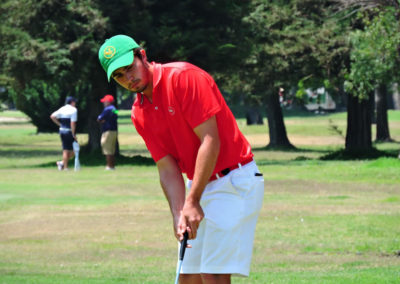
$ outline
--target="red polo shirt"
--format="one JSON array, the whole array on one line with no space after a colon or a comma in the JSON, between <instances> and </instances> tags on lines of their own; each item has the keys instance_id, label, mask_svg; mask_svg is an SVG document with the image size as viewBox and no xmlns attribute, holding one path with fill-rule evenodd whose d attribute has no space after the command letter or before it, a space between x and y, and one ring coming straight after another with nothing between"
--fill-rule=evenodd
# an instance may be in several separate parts
<instances>
[{"instance_id":1,"label":"red polo shirt","mask_svg":"<svg viewBox=\"0 0 400 284\"><path fill-rule=\"evenodd\" d=\"M210 75L203 70L191 64L183 62L176 62L162 65L153 63L153 104L142 93L138 95L132 107L132 121L138 132L143 138L149 151L156 162L169 154L176 159L181 170L189 179L193 179L196 159L200 142L193 129L215 115L220 139L220 152L213 174L247 159L253 157L250 145L238 128L235 118L228 107L216 84Z\"/></svg>"}]
</instances>

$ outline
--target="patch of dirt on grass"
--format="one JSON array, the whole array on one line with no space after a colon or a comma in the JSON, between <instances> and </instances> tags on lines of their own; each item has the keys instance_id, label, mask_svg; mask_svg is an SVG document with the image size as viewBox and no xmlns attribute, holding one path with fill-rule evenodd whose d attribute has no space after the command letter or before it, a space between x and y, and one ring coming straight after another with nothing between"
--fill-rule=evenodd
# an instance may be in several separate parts
<instances>
[{"instance_id":1,"label":"patch of dirt on grass","mask_svg":"<svg viewBox=\"0 0 400 284\"><path fill-rule=\"evenodd\" d=\"M344 138L337 136L308 136L294 135L290 135L288 138L291 143L296 146L313 145L325 146L336 145L344 145ZM254 147L263 147L269 143L269 137L267 133L263 134L249 134L245 135L250 144Z\"/></svg>"},{"instance_id":2,"label":"patch of dirt on grass","mask_svg":"<svg viewBox=\"0 0 400 284\"><path fill-rule=\"evenodd\" d=\"M400 203L394 202L392 203L381 201L396 194L400 195L400 188L396 185L388 185L341 183L321 183L313 181L293 180L278 181L274 180L269 181L267 180L265 184L264 211L267 215L279 213L284 213L289 215L302 213L303 214L325 215L340 214L394 214L400 212Z\"/></svg>"},{"instance_id":3,"label":"patch of dirt on grass","mask_svg":"<svg viewBox=\"0 0 400 284\"><path fill-rule=\"evenodd\" d=\"M29 120L28 118L20 117L0 117L0 123L4 123L17 122L28 122Z\"/></svg>"},{"instance_id":4,"label":"patch of dirt on grass","mask_svg":"<svg viewBox=\"0 0 400 284\"><path fill-rule=\"evenodd\" d=\"M286 254L270 252L254 253L254 263L264 263L264 268L268 271L304 271L306 266L308 271L320 271L328 269L340 269L344 267L365 268L393 266L400 265L400 258L393 257L383 257L375 255L335 254L296 254L290 253Z\"/></svg>"},{"instance_id":5,"label":"patch of dirt on grass","mask_svg":"<svg viewBox=\"0 0 400 284\"><path fill-rule=\"evenodd\" d=\"M157 259L165 259L165 256L175 257L176 244L173 234L170 214L167 207L153 206L145 206L141 208L120 208L114 206L103 209L95 210L68 210L53 212L46 207L31 208L21 219L0 224L0 257L3 261L11 263L22 259L26 262L35 264L46 263L53 265L60 263L64 264L82 262L96 262L103 263L107 261L128 261L133 264L138 263L144 258Z\"/></svg>"},{"instance_id":6,"label":"patch of dirt on grass","mask_svg":"<svg viewBox=\"0 0 400 284\"><path fill-rule=\"evenodd\" d=\"M129 231L133 234L138 234L145 229L147 223L155 224L154 220L158 220L165 227L170 221L169 213L167 209L148 210L144 211L143 209L133 210L116 209L108 210L91 210L51 212L38 208L38 211L27 212L21 219L6 223L0 224L0 241L10 241L20 239L30 239L34 238L41 239L54 239L74 237L89 235L106 235L115 232L125 232Z\"/></svg>"}]
</instances>

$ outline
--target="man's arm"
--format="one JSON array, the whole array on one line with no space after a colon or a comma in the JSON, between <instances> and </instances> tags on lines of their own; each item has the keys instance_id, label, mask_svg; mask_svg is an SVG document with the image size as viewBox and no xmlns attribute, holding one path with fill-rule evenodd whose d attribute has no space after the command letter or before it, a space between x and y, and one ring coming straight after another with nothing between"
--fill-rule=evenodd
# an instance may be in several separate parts
<instances>
[{"instance_id":1,"label":"man's arm","mask_svg":"<svg viewBox=\"0 0 400 284\"><path fill-rule=\"evenodd\" d=\"M60 126L61 125L59 121L56 116L52 114L50 117L53 122L57 125Z\"/></svg>"},{"instance_id":2,"label":"man's arm","mask_svg":"<svg viewBox=\"0 0 400 284\"><path fill-rule=\"evenodd\" d=\"M217 124L215 115L195 128L194 131L199 138L201 143L197 154L194 177L190 191L186 198L182 213L182 217L179 224L180 237L182 238L182 234L187 230L189 234L189 238L192 239L196 238L197 233L197 229L204 216L203 210L200 205L200 199L214 169L217 161L220 149L220 142Z\"/></svg>"},{"instance_id":3,"label":"man's arm","mask_svg":"<svg viewBox=\"0 0 400 284\"><path fill-rule=\"evenodd\" d=\"M76 122L71 121L71 130L72 136L73 136L75 140L77 140L76 137Z\"/></svg>"},{"instance_id":4,"label":"man's arm","mask_svg":"<svg viewBox=\"0 0 400 284\"><path fill-rule=\"evenodd\" d=\"M161 186L168 201L172 216L173 216L173 222L174 232L177 239L180 239L180 237L183 233L178 232L178 226L179 220L184 203L185 197L185 187L183 178L181 172L177 163L173 157L168 155L159 160L156 164L159 172Z\"/></svg>"},{"instance_id":5,"label":"man's arm","mask_svg":"<svg viewBox=\"0 0 400 284\"><path fill-rule=\"evenodd\" d=\"M97 122L102 123L106 122L105 121L105 110L103 110L101 114L97 117Z\"/></svg>"}]
</instances>

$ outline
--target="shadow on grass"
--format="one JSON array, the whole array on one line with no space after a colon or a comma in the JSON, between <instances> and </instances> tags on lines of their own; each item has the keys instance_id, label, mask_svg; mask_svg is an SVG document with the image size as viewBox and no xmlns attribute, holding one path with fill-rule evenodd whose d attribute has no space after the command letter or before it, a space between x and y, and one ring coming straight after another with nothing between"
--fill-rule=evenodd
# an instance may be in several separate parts
<instances>
[{"instance_id":1,"label":"shadow on grass","mask_svg":"<svg viewBox=\"0 0 400 284\"><path fill-rule=\"evenodd\" d=\"M346 111L339 111L341 110L336 111L332 111L326 110L325 109L323 113L315 113L315 111L310 111L303 109L283 109L283 114L285 118L288 117L303 117L301 118L308 117L319 117L328 116L334 114L345 112Z\"/></svg>"},{"instance_id":2,"label":"shadow on grass","mask_svg":"<svg viewBox=\"0 0 400 284\"><path fill-rule=\"evenodd\" d=\"M41 156L50 155L56 155L61 153L61 151L57 150L26 150L20 149L22 150L0 150L0 156L10 158L21 158L32 157L36 157L40 158Z\"/></svg>"},{"instance_id":3,"label":"shadow on grass","mask_svg":"<svg viewBox=\"0 0 400 284\"><path fill-rule=\"evenodd\" d=\"M12 121L0 122L0 126L7 126L24 125L29 125L29 123L32 123L28 120L15 120L17 121Z\"/></svg>"},{"instance_id":4,"label":"shadow on grass","mask_svg":"<svg viewBox=\"0 0 400 284\"><path fill-rule=\"evenodd\" d=\"M123 114L118 114L118 119L129 119L130 120L131 119L131 115L129 114L125 114L121 115Z\"/></svg>"},{"instance_id":5,"label":"shadow on grass","mask_svg":"<svg viewBox=\"0 0 400 284\"><path fill-rule=\"evenodd\" d=\"M327 160L325 161L334 160L344 160L342 161L351 160L372 160L385 157L388 158L397 158L398 154L398 150L379 150L375 148L371 148L373 149L367 152L363 151L349 151L344 149L337 151L332 152L319 158L321 160Z\"/></svg>"},{"instance_id":6,"label":"shadow on grass","mask_svg":"<svg viewBox=\"0 0 400 284\"><path fill-rule=\"evenodd\" d=\"M276 149L269 149L266 147L260 147L252 149L255 152L260 151L297 153L300 155L292 159L286 160L275 160L261 159L256 161L260 165L282 165L295 163L299 162L300 163L306 161L312 161L316 163L326 161L340 161L363 160L376 160L380 158L398 158L399 150L379 150L375 148L368 152L356 151L351 152L344 149L334 151L330 150L324 150L301 148L296 148L290 149L286 148ZM319 153L324 155L314 158L301 155L303 153Z\"/></svg>"},{"instance_id":7,"label":"shadow on grass","mask_svg":"<svg viewBox=\"0 0 400 284\"><path fill-rule=\"evenodd\" d=\"M135 155L131 157L130 156L118 155L116 158L116 166L127 165L153 166L155 164L152 158L146 157L139 155ZM79 155L80 165L85 166L91 167L96 166L105 166L106 162L105 160L105 156L100 153L83 153ZM48 167L55 167L55 162L50 162L37 165L39 167L47 168ZM72 165L74 164L74 159L71 159L69 163Z\"/></svg>"}]
</instances>

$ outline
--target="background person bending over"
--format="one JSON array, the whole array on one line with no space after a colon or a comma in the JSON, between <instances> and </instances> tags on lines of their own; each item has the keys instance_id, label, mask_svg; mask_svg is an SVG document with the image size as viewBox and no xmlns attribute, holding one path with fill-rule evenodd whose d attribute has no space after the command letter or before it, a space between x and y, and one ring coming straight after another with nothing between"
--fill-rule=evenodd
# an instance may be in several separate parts
<instances>
[{"instance_id":1,"label":"background person bending over","mask_svg":"<svg viewBox=\"0 0 400 284\"><path fill-rule=\"evenodd\" d=\"M107 74L109 80L111 76L123 87L138 94L132 108L131 118L136 129L144 140L158 168L161 184L169 204L173 219L173 226L176 238L182 240L184 232L188 231L191 248L187 249L180 274L180 283L216 283L221 284L230 283L231 275L248 276L250 267L256 222L262 205L264 186L264 181L255 164L249 143L240 131L234 118L212 77L203 70L189 63L177 62L162 64L148 62L146 53L132 38L119 34L106 41L101 47L98 54L100 62ZM183 173L187 174L189 191L186 197Z\"/></svg>"},{"instance_id":2,"label":"background person bending over","mask_svg":"<svg viewBox=\"0 0 400 284\"><path fill-rule=\"evenodd\" d=\"M104 109L102 113L98 116L97 121L102 124L102 129L101 144L103 153L106 157L106 170L115 170L115 155L117 136L117 118L118 120L117 110L113 104L114 100L113 95L105 95L100 101L104 104Z\"/></svg>"},{"instance_id":3,"label":"background person bending over","mask_svg":"<svg viewBox=\"0 0 400 284\"><path fill-rule=\"evenodd\" d=\"M74 97L68 96L66 99L66 104L55 112L51 114L50 118L59 126L59 132L62 143L63 154L62 157L62 161L57 161L56 163L59 170L68 170L68 160L74 156L73 147L73 142L77 141L76 136L77 111L76 106L76 101L77 101Z\"/></svg>"}]
</instances>

